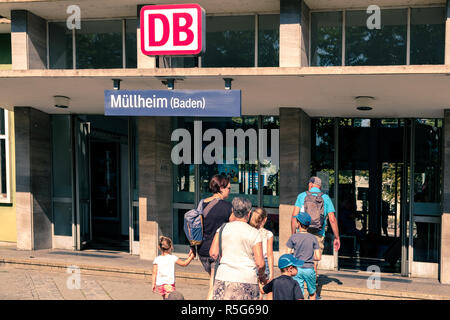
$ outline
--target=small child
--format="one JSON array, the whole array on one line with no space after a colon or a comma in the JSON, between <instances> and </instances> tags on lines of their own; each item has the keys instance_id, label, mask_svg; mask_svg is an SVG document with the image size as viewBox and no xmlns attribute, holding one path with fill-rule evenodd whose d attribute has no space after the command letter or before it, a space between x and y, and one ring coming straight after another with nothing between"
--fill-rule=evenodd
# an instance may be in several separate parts
<instances>
[{"instance_id":1,"label":"small child","mask_svg":"<svg viewBox=\"0 0 450 320\"><path fill-rule=\"evenodd\" d=\"M255 228L259 230L262 239L263 255L265 263L266 268L265 273L266 277L270 282L273 278L274 272L274 265L273 242L273 233L263 227L267 221L267 213L265 209L261 208L256 208L252 213L252 215L249 224Z\"/></svg>"},{"instance_id":2,"label":"small child","mask_svg":"<svg viewBox=\"0 0 450 320\"><path fill-rule=\"evenodd\" d=\"M153 291L162 295L163 299L167 299L170 293L175 291L175 263L180 266L186 267L193 260L194 256L193 252L191 250L187 259L183 261L176 256L171 254L173 248L171 239L167 237L161 236L159 239L159 248L161 253L153 262L153 271L152 275Z\"/></svg>"},{"instance_id":3,"label":"small child","mask_svg":"<svg viewBox=\"0 0 450 320\"><path fill-rule=\"evenodd\" d=\"M263 292L267 294L273 293L273 300L303 300L304 298L302 290L300 288L299 283L292 278L297 274L298 267L302 266L304 262L295 258L292 254L284 254L279 258L278 265L281 271L281 275L271 281L263 287Z\"/></svg>"},{"instance_id":4,"label":"small child","mask_svg":"<svg viewBox=\"0 0 450 320\"><path fill-rule=\"evenodd\" d=\"M304 289L304 284L306 281L307 288L309 295L309 299L316 299L316 274L314 268L314 261L320 261L321 255L318 241L315 236L307 232L307 229L311 222L311 216L305 212L299 212L295 217L297 220L297 227L299 231L298 233L292 235L287 242L287 245L289 253L293 253L296 258L305 261L302 267L298 269L298 273L294 278L299 284L303 292Z\"/></svg>"}]
</instances>

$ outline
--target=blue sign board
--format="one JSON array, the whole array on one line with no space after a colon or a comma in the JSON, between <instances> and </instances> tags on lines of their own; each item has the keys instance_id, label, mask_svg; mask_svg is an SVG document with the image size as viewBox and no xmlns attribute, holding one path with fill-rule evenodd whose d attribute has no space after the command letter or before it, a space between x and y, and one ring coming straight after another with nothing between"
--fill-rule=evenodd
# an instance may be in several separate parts
<instances>
[{"instance_id":1,"label":"blue sign board","mask_svg":"<svg viewBox=\"0 0 450 320\"><path fill-rule=\"evenodd\" d=\"M104 94L105 102L104 106L105 110L105 115L112 116L185 116L200 117L241 117L241 90L139 90L105 90Z\"/></svg>"}]
</instances>

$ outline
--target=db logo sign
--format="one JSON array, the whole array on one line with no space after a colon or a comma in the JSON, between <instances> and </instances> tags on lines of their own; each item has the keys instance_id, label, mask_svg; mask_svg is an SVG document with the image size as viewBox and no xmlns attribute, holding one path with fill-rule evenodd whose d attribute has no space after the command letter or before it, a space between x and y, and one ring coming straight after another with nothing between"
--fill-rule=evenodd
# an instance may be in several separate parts
<instances>
[{"instance_id":1,"label":"db logo sign","mask_svg":"<svg viewBox=\"0 0 450 320\"><path fill-rule=\"evenodd\" d=\"M205 12L198 4L187 4L183 5L150 5L142 7L140 14L141 42L141 50L146 55L198 55L204 50L205 32Z\"/></svg>"}]
</instances>

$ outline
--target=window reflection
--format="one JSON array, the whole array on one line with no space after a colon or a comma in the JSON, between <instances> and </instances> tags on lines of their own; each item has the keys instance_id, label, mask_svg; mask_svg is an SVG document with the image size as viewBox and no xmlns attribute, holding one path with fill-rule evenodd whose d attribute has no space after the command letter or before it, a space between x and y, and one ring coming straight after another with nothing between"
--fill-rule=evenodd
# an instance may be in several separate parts
<instances>
[{"instance_id":1,"label":"window reflection","mask_svg":"<svg viewBox=\"0 0 450 320\"><path fill-rule=\"evenodd\" d=\"M351 66L360 65L402 65L406 64L407 27L407 9L394 9L390 10L384 9L381 12L381 29L368 29L367 24L368 14L364 11L346 11L346 54L345 65Z\"/></svg>"},{"instance_id":2,"label":"window reflection","mask_svg":"<svg viewBox=\"0 0 450 320\"><path fill-rule=\"evenodd\" d=\"M206 35L206 52L202 59L202 67L254 67L255 43L255 16L207 16L206 21L207 28Z\"/></svg>"},{"instance_id":3,"label":"window reflection","mask_svg":"<svg viewBox=\"0 0 450 320\"><path fill-rule=\"evenodd\" d=\"M411 64L444 64L445 42L445 7L439 7L437 8L415 8L411 9Z\"/></svg>"},{"instance_id":4,"label":"window reflection","mask_svg":"<svg viewBox=\"0 0 450 320\"><path fill-rule=\"evenodd\" d=\"M67 28L66 22L51 22L48 24L49 34L49 63L50 69L73 69L73 50L72 31Z\"/></svg>"},{"instance_id":5,"label":"window reflection","mask_svg":"<svg viewBox=\"0 0 450 320\"><path fill-rule=\"evenodd\" d=\"M258 67L272 67L279 66L279 37L280 15L258 15Z\"/></svg>"},{"instance_id":6,"label":"window reflection","mask_svg":"<svg viewBox=\"0 0 450 320\"><path fill-rule=\"evenodd\" d=\"M338 66L342 65L342 12L313 12L311 15L311 66Z\"/></svg>"},{"instance_id":7,"label":"window reflection","mask_svg":"<svg viewBox=\"0 0 450 320\"><path fill-rule=\"evenodd\" d=\"M112 20L108 21L82 21L80 30L76 30L76 65L78 69L93 69L116 68L122 68L123 64L122 57L122 20Z\"/></svg>"}]
</instances>

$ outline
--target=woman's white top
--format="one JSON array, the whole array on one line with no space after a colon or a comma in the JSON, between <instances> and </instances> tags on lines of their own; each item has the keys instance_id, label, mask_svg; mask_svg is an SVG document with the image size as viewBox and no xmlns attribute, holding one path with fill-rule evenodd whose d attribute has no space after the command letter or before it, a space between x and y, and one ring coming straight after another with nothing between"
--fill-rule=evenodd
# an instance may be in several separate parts
<instances>
[{"instance_id":1,"label":"woman's white top","mask_svg":"<svg viewBox=\"0 0 450 320\"><path fill-rule=\"evenodd\" d=\"M260 232L262 241L263 253L264 258L267 258L267 248L268 240L271 238L273 238L273 233L267 229L261 228L258 231Z\"/></svg>"},{"instance_id":2,"label":"woman's white top","mask_svg":"<svg viewBox=\"0 0 450 320\"><path fill-rule=\"evenodd\" d=\"M258 283L257 274L257 267L254 259L253 248L255 245L262 241L260 232L247 223L240 221L233 221L225 225L222 235L222 257L220 261L220 265L217 271L216 278L217 280L233 282L256 284ZM219 232L220 228L216 231Z\"/></svg>"},{"instance_id":3,"label":"woman's white top","mask_svg":"<svg viewBox=\"0 0 450 320\"><path fill-rule=\"evenodd\" d=\"M155 258L154 262L152 263L158 265L156 280L156 285L159 286L165 284L175 284L175 263L179 258L174 255L169 254L167 255L161 255Z\"/></svg>"}]
</instances>

